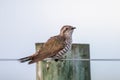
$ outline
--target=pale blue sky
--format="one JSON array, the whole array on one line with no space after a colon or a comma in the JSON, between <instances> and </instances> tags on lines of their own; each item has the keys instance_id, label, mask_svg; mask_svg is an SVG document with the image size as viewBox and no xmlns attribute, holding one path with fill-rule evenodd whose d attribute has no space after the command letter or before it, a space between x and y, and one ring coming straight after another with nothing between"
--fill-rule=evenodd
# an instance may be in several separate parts
<instances>
[{"instance_id":1,"label":"pale blue sky","mask_svg":"<svg viewBox=\"0 0 120 80\"><path fill-rule=\"evenodd\" d=\"M0 58L18 58L29 55L35 52L35 43L38 42L44 42L51 36L59 34L59 30L63 25L68 24L69 24L74 26L78 28L74 31L73 38L73 42L76 43L86 43L90 44L90 54L91 58L120 58L120 4L119 6L120 2L119 0L58 0L5 0L0 0L0 54ZM23 64L21 64L18 62L0 62L1 63L0 68L0 80L35 80L36 76L35 75L35 64L29 65L27 63ZM91 74L92 80L120 80L120 76L119 78L120 72L119 70L120 66L120 62L91 62Z\"/></svg>"}]
</instances>

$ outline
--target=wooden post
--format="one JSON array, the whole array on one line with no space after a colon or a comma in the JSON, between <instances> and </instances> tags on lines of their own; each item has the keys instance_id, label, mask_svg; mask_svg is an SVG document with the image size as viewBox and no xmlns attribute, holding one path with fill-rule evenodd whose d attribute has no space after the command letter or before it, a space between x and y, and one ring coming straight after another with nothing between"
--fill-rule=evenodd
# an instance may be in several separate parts
<instances>
[{"instance_id":1,"label":"wooden post","mask_svg":"<svg viewBox=\"0 0 120 80\"><path fill-rule=\"evenodd\" d=\"M36 67L36 80L43 80L43 76L42 73L43 75L42 70L42 61L38 61L40 62L37 62ZM36 43L36 51L40 49L42 47L43 43Z\"/></svg>"},{"instance_id":2,"label":"wooden post","mask_svg":"<svg viewBox=\"0 0 120 80\"><path fill-rule=\"evenodd\" d=\"M38 62L37 64L36 75L37 73L36 77L37 75L37 80L91 80L90 73L90 62L88 61L72 60L64 60L62 61L57 61L59 62L52 61L48 63L49 62L42 61ZM73 44L72 46L72 50L67 54L66 59L88 59L90 58L89 49L89 44ZM42 47L43 43L36 43L36 49L38 50L40 47L41 45ZM49 69L48 67L49 65Z\"/></svg>"}]
</instances>

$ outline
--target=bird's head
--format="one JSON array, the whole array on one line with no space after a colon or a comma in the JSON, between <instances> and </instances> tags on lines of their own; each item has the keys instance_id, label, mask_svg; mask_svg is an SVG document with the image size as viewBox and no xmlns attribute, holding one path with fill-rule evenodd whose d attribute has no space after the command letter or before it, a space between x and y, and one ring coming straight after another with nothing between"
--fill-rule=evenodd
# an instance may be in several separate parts
<instances>
[{"instance_id":1,"label":"bird's head","mask_svg":"<svg viewBox=\"0 0 120 80\"><path fill-rule=\"evenodd\" d=\"M68 25L66 25L62 27L60 31L60 35L63 36L67 37L71 37L74 29L77 29L75 27Z\"/></svg>"}]
</instances>

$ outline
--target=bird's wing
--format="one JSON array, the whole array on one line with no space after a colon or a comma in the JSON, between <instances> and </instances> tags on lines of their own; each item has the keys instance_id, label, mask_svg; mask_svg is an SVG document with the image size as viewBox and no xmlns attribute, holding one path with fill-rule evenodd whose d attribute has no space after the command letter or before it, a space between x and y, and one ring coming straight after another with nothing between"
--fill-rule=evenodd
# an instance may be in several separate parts
<instances>
[{"instance_id":1,"label":"bird's wing","mask_svg":"<svg viewBox=\"0 0 120 80\"><path fill-rule=\"evenodd\" d=\"M35 55L33 55L31 62L28 63L33 63L44 59L55 55L55 54L61 50L65 47L65 38L60 36L53 36L55 37L51 37L43 46Z\"/></svg>"}]
</instances>

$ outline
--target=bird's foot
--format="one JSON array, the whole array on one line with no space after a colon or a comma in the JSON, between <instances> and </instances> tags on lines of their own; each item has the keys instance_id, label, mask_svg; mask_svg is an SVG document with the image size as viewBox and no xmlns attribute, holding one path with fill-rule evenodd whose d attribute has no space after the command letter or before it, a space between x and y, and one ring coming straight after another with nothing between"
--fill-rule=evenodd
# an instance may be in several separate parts
<instances>
[{"instance_id":1,"label":"bird's foot","mask_svg":"<svg viewBox=\"0 0 120 80\"><path fill-rule=\"evenodd\" d=\"M65 58L61 58L59 59L54 59L55 62L61 61L61 62L65 61L63 59Z\"/></svg>"}]
</instances>

